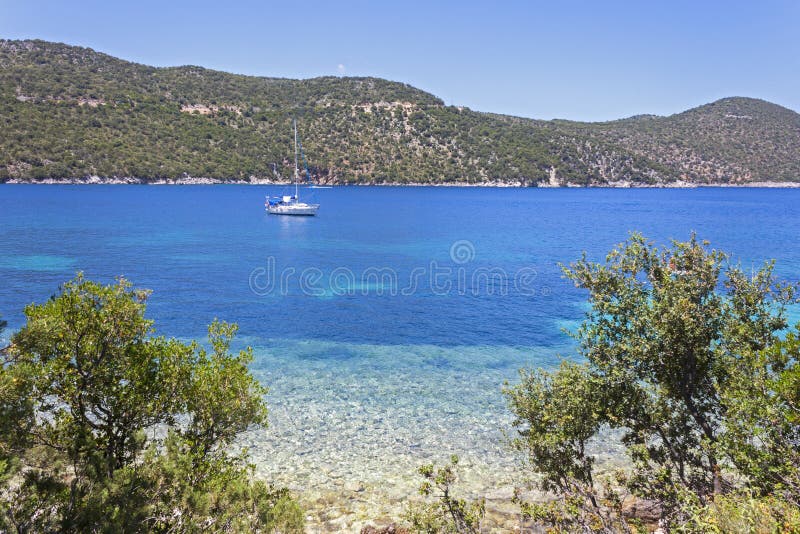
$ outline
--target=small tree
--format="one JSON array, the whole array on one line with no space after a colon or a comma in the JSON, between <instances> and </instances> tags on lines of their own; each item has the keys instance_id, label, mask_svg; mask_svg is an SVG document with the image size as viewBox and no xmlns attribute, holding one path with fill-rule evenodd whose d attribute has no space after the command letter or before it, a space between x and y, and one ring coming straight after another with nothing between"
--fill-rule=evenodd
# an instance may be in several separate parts
<instances>
[{"instance_id":1,"label":"small tree","mask_svg":"<svg viewBox=\"0 0 800 534\"><path fill-rule=\"evenodd\" d=\"M598 380L591 375L587 366L564 361L555 373L521 370L521 384L505 390L511 410L517 415L516 425L521 427L519 437L511 442L513 448L524 453L527 464L541 474L540 485L543 490L558 495L557 499L542 503L529 503L517 498L524 516L537 523L545 523L569 531L577 527L586 532L630 532L627 522L621 519L621 499L617 492L594 475L594 457L587 452L591 442L604 423L605 392Z\"/></svg>"},{"instance_id":2,"label":"small tree","mask_svg":"<svg viewBox=\"0 0 800 534\"><path fill-rule=\"evenodd\" d=\"M209 531L224 532L266 528L283 519L271 515L279 501L284 512L291 501L288 494L251 481L251 470L243 455L232 456L225 450L239 434L252 425L266 425L265 389L250 374L247 367L253 356L249 348L234 355L229 350L237 326L215 321L209 328L211 353L194 342L188 344L156 336L151 321L144 317L147 292L132 288L126 280L105 287L78 276L46 303L26 307L27 324L13 336L2 371L1 449L15 476L6 476L2 513L3 529L22 531ZM302 517L294 513L292 528L302 528Z\"/></svg>"},{"instance_id":3,"label":"small tree","mask_svg":"<svg viewBox=\"0 0 800 534\"><path fill-rule=\"evenodd\" d=\"M481 530L481 524L485 515L485 501L482 499L472 502L453 496L453 485L457 482L456 468L458 464L458 457L454 454L450 459L450 464L437 469L433 464L422 465L417 471L424 479L419 490L419 494L434 500L410 504L405 514L405 519L410 523L412 532L430 534L448 533L469 534L478 534Z\"/></svg>"},{"instance_id":4,"label":"small tree","mask_svg":"<svg viewBox=\"0 0 800 534\"><path fill-rule=\"evenodd\" d=\"M687 242L673 242L672 247L661 251L637 234L609 254L604 265L583 259L563 269L566 276L588 292L591 309L575 336L585 365L565 364L553 375L540 371L523 372L521 384L505 389L520 432L513 445L525 452L534 469L543 474L543 488L565 494L571 488L586 497L579 504L598 510L597 494L608 495L598 489L592 476L593 465L584 445L604 426L619 430L634 467L623 482L634 494L659 501L666 521L679 521L685 504L708 505L716 495L733 489L741 476L758 485L759 472L740 456L750 425L769 423L757 410L736 411L733 406L756 387L782 419L788 422L786 410L769 399L780 392L776 381L790 358L780 348L779 334L786 326L784 308L793 298L793 290L774 281L772 262L749 276L729 263L728 256L692 238ZM776 456L750 439L750 444L774 462Z\"/></svg>"}]
</instances>

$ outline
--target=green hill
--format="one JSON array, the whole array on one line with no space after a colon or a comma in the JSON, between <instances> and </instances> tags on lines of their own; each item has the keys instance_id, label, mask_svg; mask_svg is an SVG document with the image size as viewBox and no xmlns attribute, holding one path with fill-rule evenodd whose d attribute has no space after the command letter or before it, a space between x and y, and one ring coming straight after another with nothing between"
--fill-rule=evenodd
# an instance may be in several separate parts
<instances>
[{"instance_id":1,"label":"green hill","mask_svg":"<svg viewBox=\"0 0 800 534\"><path fill-rule=\"evenodd\" d=\"M788 109L762 100L738 97L724 99L668 117L645 116L589 126L585 131L589 130L602 139L675 169L688 181L717 183L763 181L800 181L800 114Z\"/></svg>"},{"instance_id":2,"label":"green hill","mask_svg":"<svg viewBox=\"0 0 800 534\"><path fill-rule=\"evenodd\" d=\"M699 182L800 181L800 114L760 100L733 97L669 117L643 116L605 123L543 121L483 113L446 105L438 98L408 85L375 78L326 77L302 80L241 76L196 67L156 68L128 62L89 49L48 42L0 40L0 181L98 177L134 177L149 181L193 176L227 180L284 179L291 174L291 119L296 117L315 179L327 183L444 183L599 184L614 183L657 184L681 180Z\"/></svg>"}]
</instances>

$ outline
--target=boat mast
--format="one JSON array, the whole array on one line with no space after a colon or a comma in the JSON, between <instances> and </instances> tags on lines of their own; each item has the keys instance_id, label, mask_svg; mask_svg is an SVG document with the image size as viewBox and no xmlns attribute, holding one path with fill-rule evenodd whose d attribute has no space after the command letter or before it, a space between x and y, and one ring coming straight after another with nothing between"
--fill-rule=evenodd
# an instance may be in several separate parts
<instances>
[{"instance_id":1,"label":"boat mast","mask_svg":"<svg viewBox=\"0 0 800 534\"><path fill-rule=\"evenodd\" d=\"M294 131L295 155L295 168L294 172L295 190L295 201L299 201L298 194L298 152L297 131L296 120L293 119Z\"/></svg>"}]
</instances>

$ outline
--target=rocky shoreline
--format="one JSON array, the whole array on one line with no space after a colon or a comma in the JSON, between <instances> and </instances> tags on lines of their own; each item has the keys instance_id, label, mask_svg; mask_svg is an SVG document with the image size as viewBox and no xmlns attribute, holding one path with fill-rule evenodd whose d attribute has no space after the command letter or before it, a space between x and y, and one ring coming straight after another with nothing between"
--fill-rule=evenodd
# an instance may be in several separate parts
<instances>
[{"instance_id":1,"label":"rocky shoreline","mask_svg":"<svg viewBox=\"0 0 800 534\"><path fill-rule=\"evenodd\" d=\"M680 189L706 187L745 188L800 188L800 182L776 182L772 181L737 183L695 183L682 181L654 184L637 183L624 181L592 184L588 186L575 184L556 185L545 183L531 186L521 182L484 181L480 182L416 183L386 182L373 182L349 184L339 184L333 183L324 185L339 186L435 187L484 187L505 188L510 187L521 188L526 187L551 188L641 188ZM293 182L286 180L265 179L252 177L248 180L224 180L215 178L185 177L172 180L164 179L153 180L131 177L108 177L88 176L90 177L34 180L12 178L0 183L12 185L26 184L39 185L287 185Z\"/></svg>"}]
</instances>

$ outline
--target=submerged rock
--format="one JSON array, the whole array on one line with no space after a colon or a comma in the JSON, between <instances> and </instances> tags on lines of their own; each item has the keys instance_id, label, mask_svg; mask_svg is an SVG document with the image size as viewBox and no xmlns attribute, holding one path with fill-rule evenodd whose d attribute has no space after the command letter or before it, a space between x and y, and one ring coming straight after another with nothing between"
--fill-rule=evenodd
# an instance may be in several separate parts
<instances>
[{"instance_id":1,"label":"submerged rock","mask_svg":"<svg viewBox=\"0 0 800 534\"><path fill-rule=\"evenodd\" d=\"M657 524L661 517L663 510L661 505L657 501L632 497L624 502L622 506L622 512L625 517L639 519L647 524Z\"/></svg>"},{"instance_id":2,"label":"submerged rock","mask_svg":"<svg viewBox=\"0 0 800 534\"><path fill-rule=\"evenodd\" d=\"M371 525L366 525L361 529L360 534L408 534L411 532L409 530L403 527L399 526L395 523L391 523L382 527L378 527Z\"/></svg>"},{"instance_id":3,"label":"submerged rock","mask_svg":"<svg viewBox=\"0 0 800 534\"><path fill-rule=\"evenodd\" d=\"M500 501L510 501L514 498L515 490L513 486L504 486L499 488L492 490L486 493L485 497L487 500Z\"/></svg>"},{"instance_id":4,"label":"submerged rock","mask_svg":"<svg viewBox=\"0 0 800 534\"><path fill-rule=\"evenodd\" d=\"M364 486L360 482L354 481L346 481L344 484L343 489L347 492L355 493L364 491Z\"/></svg>"}]
</instances>

